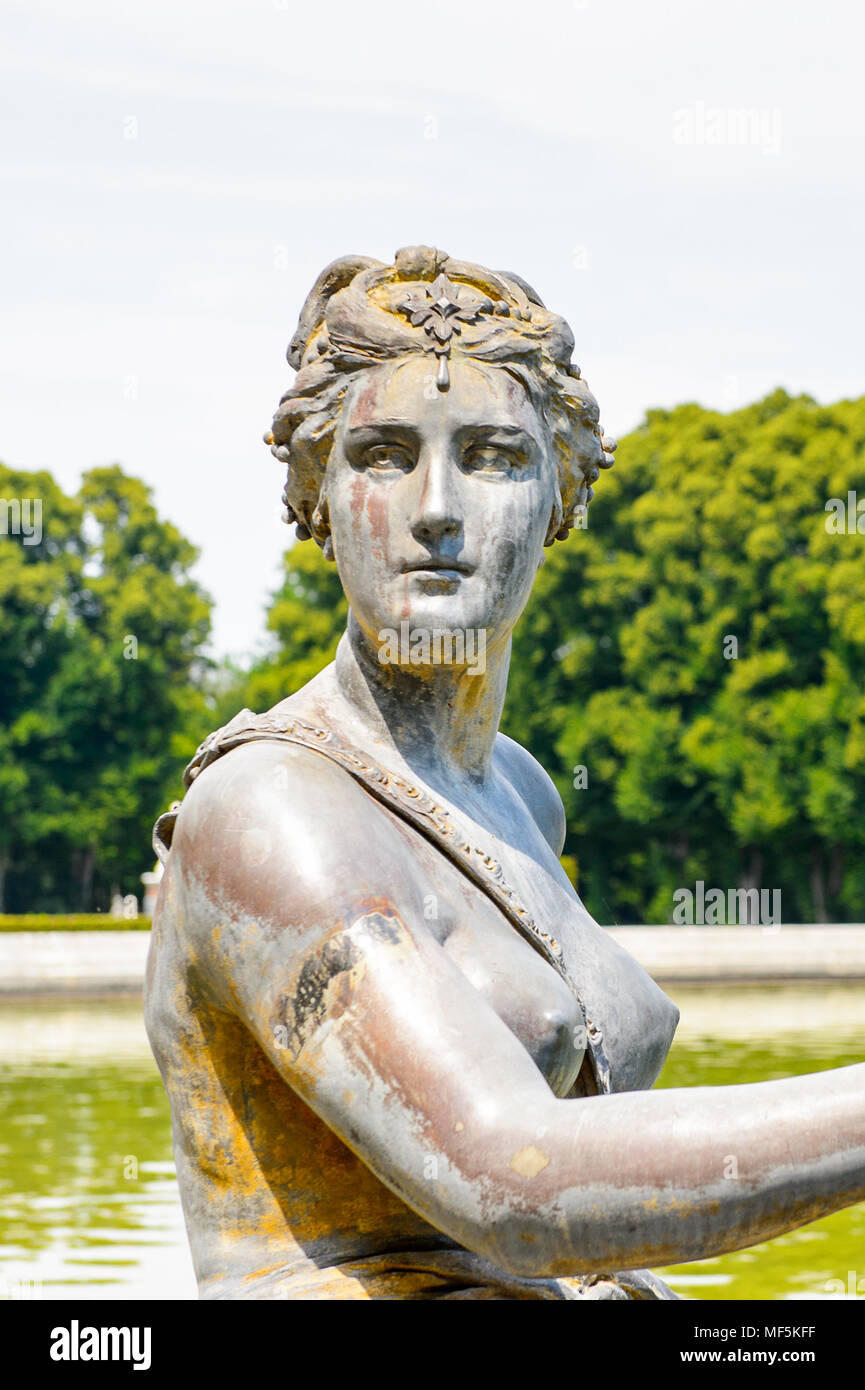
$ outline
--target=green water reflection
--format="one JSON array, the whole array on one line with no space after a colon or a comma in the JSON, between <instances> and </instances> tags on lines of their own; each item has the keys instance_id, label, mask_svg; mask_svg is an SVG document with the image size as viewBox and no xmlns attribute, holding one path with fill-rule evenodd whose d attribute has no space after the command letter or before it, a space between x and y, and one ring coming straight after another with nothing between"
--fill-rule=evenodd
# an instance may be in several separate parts
<instances>
[{"instance_id":1,"label":"green water reflection","mask_svg":"<svg viewBox=\"0 0 865 1390\"><path fill-rule=\"evenodd\" d=\"M170 1118L162 1083L149 1050L137 1000L0 1003L0 1297L151 1298L194 1298L195 1286L178 1197L170 1139Z\"/></svg>"},{"instance_id":2,"label":"green water reflection","mask_svg":"<svg viewBox=\"0 0 865 1390\"><path fill-rule=\"evenodd\" d=\"M0 1003L0 1299L33 1296L91 1298L193 1298L195 1287L174 1177L167 1102L148 1048L136 1000L8 1001ZM670 990L683 1011L678 1040L659 1083L667 1087L765 1080L864 1060L865 986L824 987ZM663 1272L678 1292L701 1299L825 1297L833 1280L865 1279L865 1203L752 1249Z\"/></svg>"}]
</instances>

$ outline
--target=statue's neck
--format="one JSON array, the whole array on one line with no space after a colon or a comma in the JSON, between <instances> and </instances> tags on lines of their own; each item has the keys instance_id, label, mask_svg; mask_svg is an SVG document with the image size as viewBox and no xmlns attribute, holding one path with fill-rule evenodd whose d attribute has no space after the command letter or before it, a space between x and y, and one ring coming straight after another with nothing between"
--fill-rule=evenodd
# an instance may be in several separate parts
<instances>
[{"instance_id":1,"label":"statue's neck","mask_svg":"<svg viewBox=\"0 0 865 1390\"><path fill-rule=\"evenodd\" d=\"M426 780L455 779L476 785L485 783L490 775L494 745L505 698L511 647L510 634L501 643L471 650L469 664L436 663L419 667L393 662L383 663L351 613L348 628L338 647L335 666L338 691L369 738L393 746L404 761Z\"/></svg>"}]
</instances>

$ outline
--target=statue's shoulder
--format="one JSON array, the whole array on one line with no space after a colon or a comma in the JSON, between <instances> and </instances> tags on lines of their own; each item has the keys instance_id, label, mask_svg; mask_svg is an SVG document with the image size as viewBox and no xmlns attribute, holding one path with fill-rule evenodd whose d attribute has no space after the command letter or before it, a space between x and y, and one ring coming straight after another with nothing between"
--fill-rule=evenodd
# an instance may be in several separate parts
<instances>
[{"instance_id":1,"label":"statue's shoulder","mask_svg":"<svg viewBox=\"0 0 865 1390\"><path fill-rule=\"evenodd\" d=\"M524 801L547 841L557 856L561 855L566 834L566 818L562 800L551 778L539 762L522 745L500 732L496 738L495 755L498 766Z\"/></svg>"},{"instance_id":2,"label":"statue's shoulder","mask_svg":"<svg viewBox=\"0 0 865 1390\"><path fill-rule=\"evenodd\" d=\"M328 759L304 746L273 740L247 740L207 766L192 783L175 818L167 866L182 915L184 936L191 942L209 979L218 981L242 971L287 932L297 956L314 946L341 915L347 920L360 911L371 889L384 881L395 895L408 891L394 867L400 862L398 834L386 815L377 815L365 790ZM246 926L257 922L263 930L250 936Z\"/></svg>"},{"instance_id":3,"label":"statue's shoulder","mask_svg":"<svg viewBox=\"0 0 865 1390\"><path fill-rule=\"evenodd\" d=\"M189 788L178 813L173 848L195 839L214 840L228 847L252 832L275 842L290 843L294 852L302 841L315 846L314 858L320 861L332 851L343 854L352 840L361 836L369 821L369 797L344 771L310 747L269 737L242 741L203 767ZM293 854L300 868L305 861L302 854Z\"/></svg>"},{"instance_id":4,"label":"statue's shoulder","mask_svg":"<svg viewBox=\"0 0 865 1390\"><path fill-rule=\"evenodd\" d=\"M210 733L199 746L183 773L184 798L156 821L153 840L156 853L164 863L175 843L175 830L207 816L215 825L227 815L242 814L249 818L290 815L294 808L310 809L315 786L343 786L339 773L318 755L316 746L327 739L327 731L290 718L281 705L260 715L244 707L226 724ZM274 793L282 793L281 804Z\"/></svg>"}]
</instances>

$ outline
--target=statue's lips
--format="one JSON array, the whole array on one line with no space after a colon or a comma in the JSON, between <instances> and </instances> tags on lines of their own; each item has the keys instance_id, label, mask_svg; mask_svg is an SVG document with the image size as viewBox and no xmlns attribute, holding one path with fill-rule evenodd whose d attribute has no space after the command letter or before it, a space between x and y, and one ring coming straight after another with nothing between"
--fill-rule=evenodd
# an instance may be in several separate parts
<instances>
[{"instance_id":1,"label":"statue's lips","mask_svg":"<svg viewBox=\"0 0 865 1390\"><path fill-rule=\"evenodd\" d=\"M474 567L463 562L449 557L428 557L422 560L409 563L403 566L403 573L411 573L432 574L439 578L453 578L463 575L470 575L473 571Z\"/></svg>"}]
</instances>

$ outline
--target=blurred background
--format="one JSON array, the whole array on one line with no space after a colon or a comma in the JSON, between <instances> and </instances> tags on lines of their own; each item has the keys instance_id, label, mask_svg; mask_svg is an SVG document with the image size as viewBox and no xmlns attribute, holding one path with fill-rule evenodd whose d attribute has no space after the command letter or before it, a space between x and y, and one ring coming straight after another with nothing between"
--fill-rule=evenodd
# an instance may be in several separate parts
<instances>
[{"instance_id":1,"label":"blurred background","mask_svg":"<svg viewBox=\"0 0 865 1390\"><path fill-rule=\"evenodd\" d=\"M7 0L2 19L0 462L0 933L0 1037L6 1123L0 1135L0 1264L12 1288L141 1289L159 1297L191 1292L162 1088L145 1043L136 998L86 1001L72 963L89 927L148 928L151 823L180 793L180 772L205 734L246 705L261 711L302 685L332 657L346 613L335 570L280 523L282 471L260 439L291 376L283 355L307 292L326 263L349 252L385 259L416 241L524 276L574 328L577 359L619 444L615 468L600 479L585 528L551 550L517 634L503 729L530 749L555 779L568 813L564 866L601 924L668 924L696 884L780 894L782 922L838 927L865 921L865 393L862 350L862 16L843 0L665 4L662 12L632 0L484 0L307 7L288 0L77 0ZM764 982L733 1007L708 970L664 1084L753 1079L861 1059L862 987L847 979L824 992ZM816 1263L804 1254L815 1227L788 1238L788 1273L741 1255L706 1272L708 1296L811 1296L862 1263L862 1212L833 1217ZM66 930L44 980L19 968L37 934ZM104 989L136 991L132 975L105 973Z\"/></svg>"}]
</instances>

